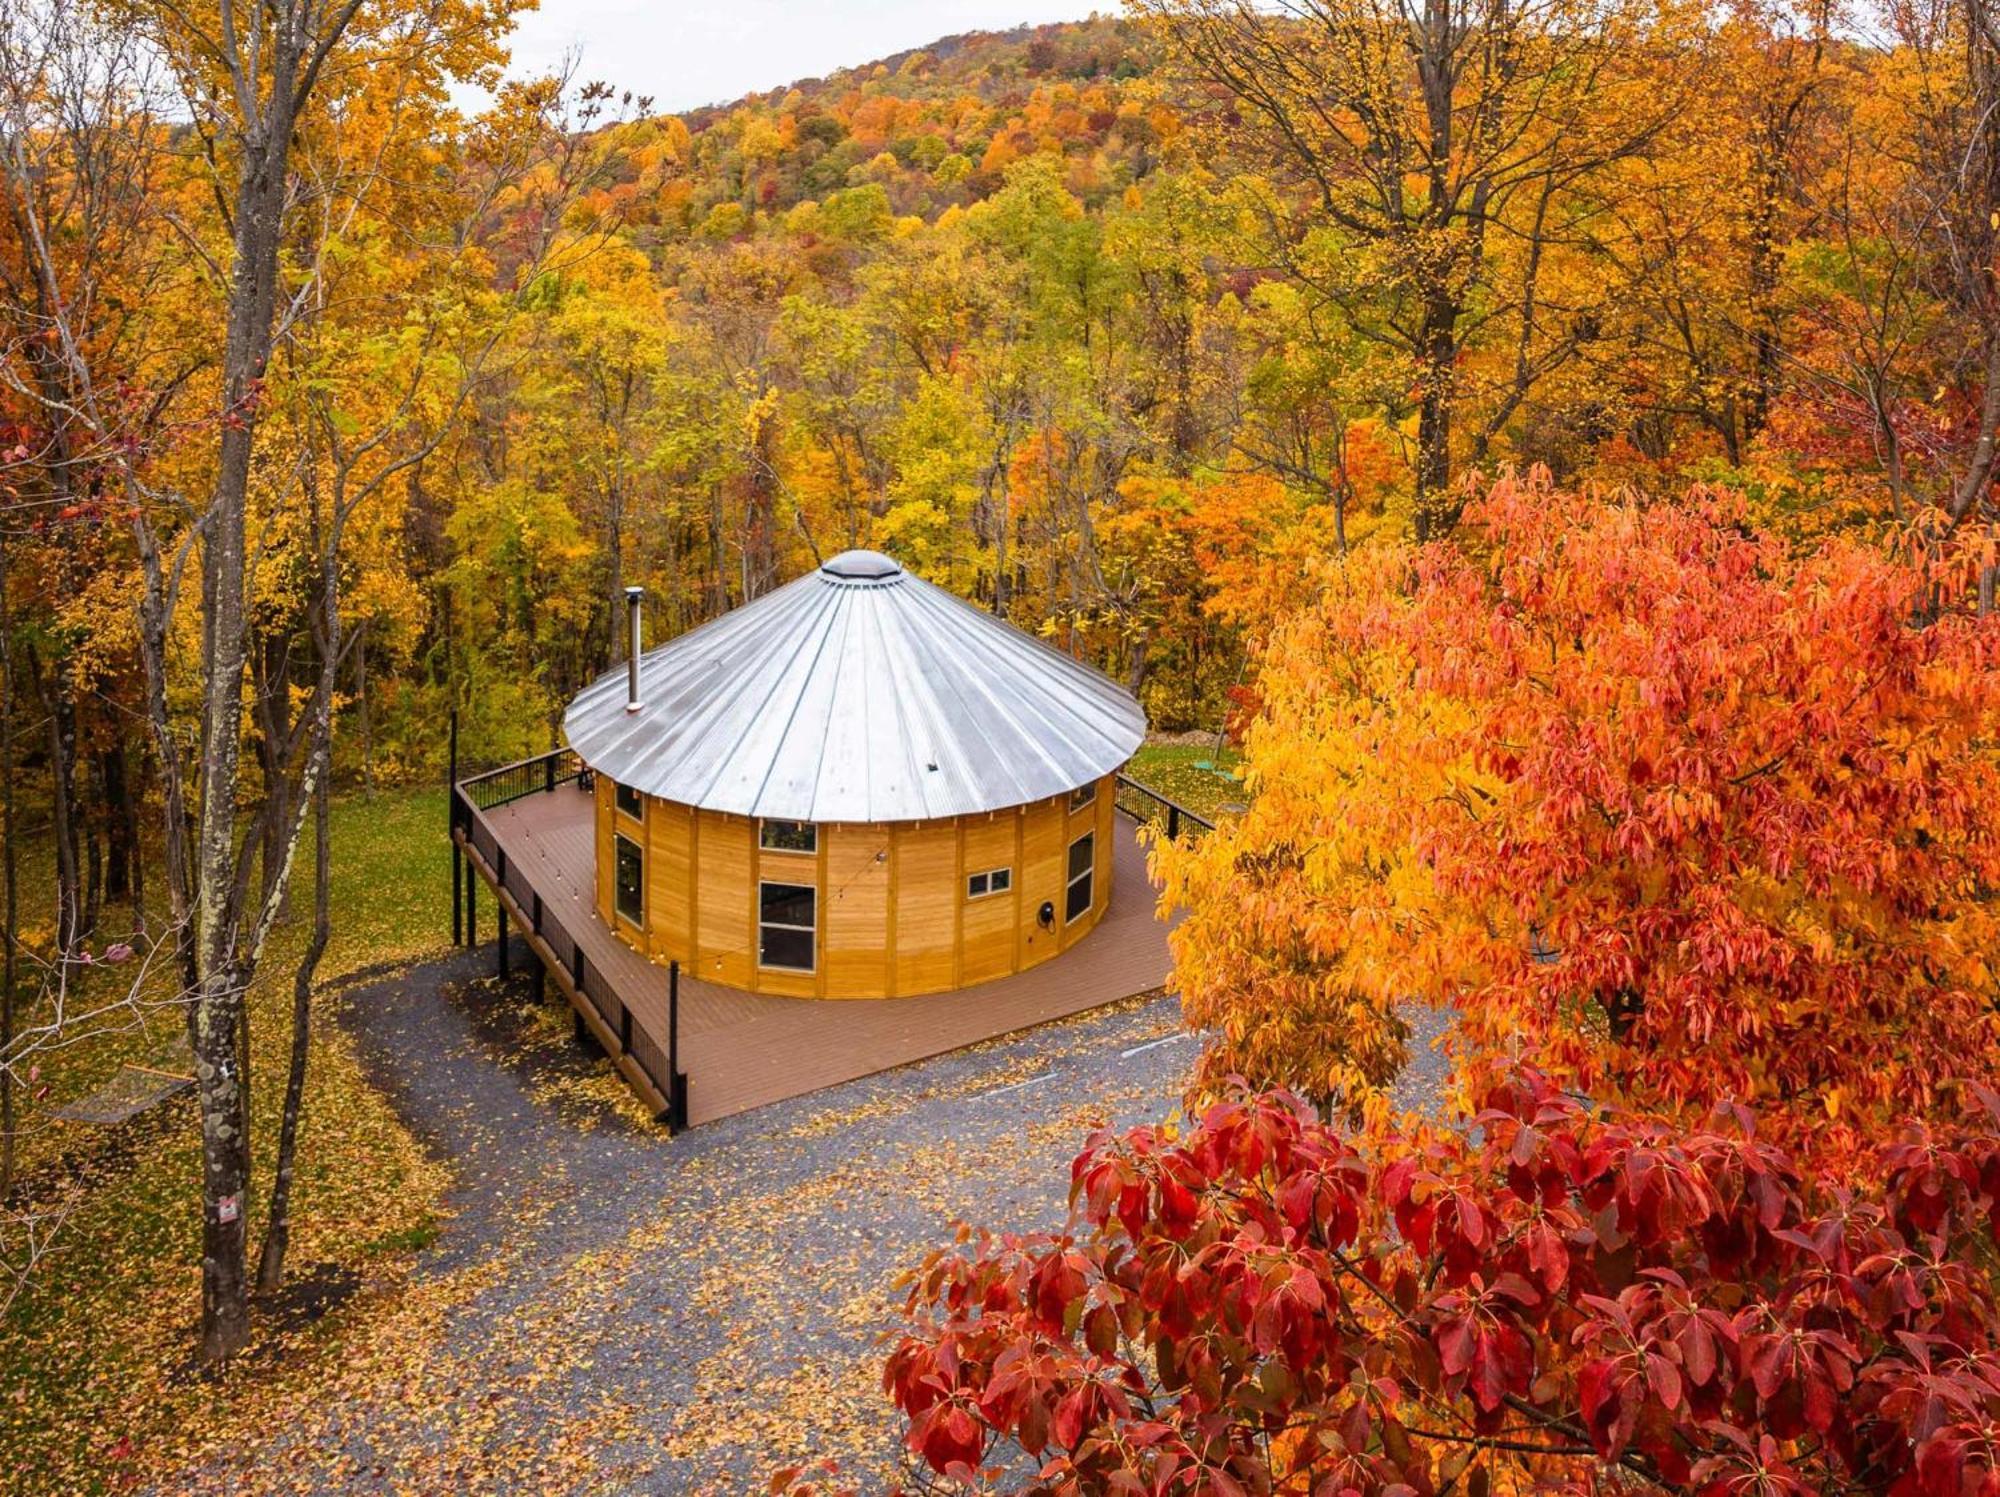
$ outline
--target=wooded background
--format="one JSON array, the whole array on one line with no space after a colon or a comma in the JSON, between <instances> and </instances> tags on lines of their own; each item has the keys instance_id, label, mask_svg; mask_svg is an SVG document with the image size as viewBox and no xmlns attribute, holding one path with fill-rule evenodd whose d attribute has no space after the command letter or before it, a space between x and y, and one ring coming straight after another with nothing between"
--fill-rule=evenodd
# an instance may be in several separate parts
<instances>
[{"instance_id":1,"label":"wooded background","mask_svg":"<svg viewBox=\"0 0 2000 1497\"><path fill-rule=\"evenodd\" d=\"M283 1088L259 1277L281 1281L317 968L333 935L332 792L436 782L455 712L469 760L498 761L549 746L568 697L620 658L622 589L644 587L651 640L678 634L852 546L871 546L1124 680L1161 729L1217 731L1256 712L1260 650L1349 549L1449 537L1471 495L1502 467L1653 495L1724 484L1786 545L1842 534L1913 556L1988 534L2000 417L2000 50L1986 0L1897 0L1874 6L1666 0L1299 0L1273 11L1223 0L1136 0L1126 18L951 39L874 65L673 117L654 112L640 78L504 80L510 0L281 0L273 5L5 0L0 19L0 808L5 828L5 975L0 977L0 1194L13 1178L21 1099L85 1018L152 1001L184 1011L203 1120L204 1347L223 1358L248 1334L251 996L267 990L273 933L286 932ZM145 982L86 975L134 959Z\"/></svg>"}]
</instances>

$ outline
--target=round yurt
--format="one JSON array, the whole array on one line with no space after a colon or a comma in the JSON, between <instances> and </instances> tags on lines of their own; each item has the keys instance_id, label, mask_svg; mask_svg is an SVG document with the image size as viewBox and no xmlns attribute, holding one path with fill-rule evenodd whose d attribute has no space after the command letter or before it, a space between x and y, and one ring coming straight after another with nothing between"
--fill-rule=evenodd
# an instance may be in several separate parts
<instances>
[{"instance_id":1,"label":"round yurt","mask_svg":"<svg viewBox=\"0 0 2000 1497\"><path fill-rule=\"evenodd\" d=\"M595 777L597 910L622 939L660 961L677 960L688 974L736 988L795 997L875 998L951 991L1024 970L1059 954L1094 928L1112 897L1115 775L1144 738L1144 715L1131 695L1095 670L911 574L884 554L852 550L798 580L649 652L638 653L635 599L633 668L607 675L580 694L565 715L566 739Z\"/></svg>"}]
</instances>

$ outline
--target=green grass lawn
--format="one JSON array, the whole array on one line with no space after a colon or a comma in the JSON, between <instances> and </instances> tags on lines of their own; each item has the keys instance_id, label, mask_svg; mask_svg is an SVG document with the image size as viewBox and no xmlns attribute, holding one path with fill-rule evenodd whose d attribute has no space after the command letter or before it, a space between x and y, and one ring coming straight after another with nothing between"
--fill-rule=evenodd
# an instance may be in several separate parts
<instances>
[{"instance_id":1,"label":"green grass lawn","mask_svg":"<svg viewBox=\"0 0 2000 1497\"><path fill-rule=\"evenodd\" d=\"M1210 768L1216 756L1213 742L1200 744L1147 744L1137 751L1125 770L1129 777L1187 808L1211 819L1223 806L1246 803L1249 794L1238 775L1242 763L1234 749L1223 747L1219 763Z\"/></svg>"},{"instance_id":2,"label":"green grass lawn","mask_svg":"<svg viewBox=\"0 0 2000 1497\"><path fill-rule=\"evenodd\" d=\"M22 1125L25 1174L40 1191L59 1193L74 1181L76 1203L49 1256L0 1322L0 1492L100 1492L165 1468L200 1433L220 1428L276 1380L307 1372L347 1318L397 1287L412 1250L434 1235L443 1170L422 1152L360 1069L330 1010L338 996L321 997L296 1186L290 1268L295 1279L321 1268L361 1278L349 1308L283 1334L267 1312L245 1369L218 1383L189 1376L199 1302L198 1130L191 1098L112 1131L52 1120L55 1107L102 1084L126 1059L149 1064L169 1050L182 1025L178 1008L154 1009L144 1026L109 1027L49 1056ZM449 945L449 874L444 791L429 789L342 797L333 810L333 929L320 974L323 988L356 971L438 955ZM294 910L275 934L251 998L253 1132L259 1147L258 1178L250 1203L253 1249L260 1240L289 1047L291 977L310 922L311 836L296 863ZM112 968L96 976L100 995L128 982L131 968Z\"/></svg>"}]
</instances>

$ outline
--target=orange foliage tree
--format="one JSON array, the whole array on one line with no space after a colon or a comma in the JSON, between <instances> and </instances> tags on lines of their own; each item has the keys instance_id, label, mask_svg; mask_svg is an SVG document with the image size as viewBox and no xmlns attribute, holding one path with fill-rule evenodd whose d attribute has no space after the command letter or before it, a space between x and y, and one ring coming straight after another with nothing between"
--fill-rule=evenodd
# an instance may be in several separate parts
<instances>
[{"instance_id":1,"label":"orange foliage tree","mask_svg":"<svg viewBox=\"0 0 2000 1497\"><path fill-rule=\"evenodd\" d=\"M1366 1113L1405 1059L1399 1004L1412 997L1453 1006L1452 1047L1469 1086L1522 1053L1576 1088L1691 1117L1721 1096L1769 1105L1794 1135L1836 1140L1886 1112L1925 1114L1955 1077L1991 1071L1996 1058L1993 889L2000 880L1994 618L1936 606L1922 576L1876 550L1835 542L1799 556L1745 524L1733 497L1701 491L1660 506L1563 493L1543 475L1499 481L1470 507L1466 546L1375 550L1326 567L1318 595L1273 639L1247 749L1255 803L1205 844L1162 850L1169 896L1190 908L1175 940L1189 1023L1211 1030L1210 1079L1236 1072Z\"/></svg>"}]
</instances>

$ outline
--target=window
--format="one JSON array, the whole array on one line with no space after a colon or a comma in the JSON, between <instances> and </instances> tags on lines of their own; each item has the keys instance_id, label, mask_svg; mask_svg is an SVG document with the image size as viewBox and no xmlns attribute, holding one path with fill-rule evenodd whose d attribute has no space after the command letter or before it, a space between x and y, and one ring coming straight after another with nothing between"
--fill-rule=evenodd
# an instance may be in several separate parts
<instances>
[{"instance_id":1,"label":"window","mask_svg":"<svg viewBox=\"0 0 2000 1497\"><path fill-rule=\"evenodd\" d=\"M621 834L615 837L616 880L615 885L615 906L617 914L636 925L643 924L644 909L643 878L643 854L638 844Z\"/></svg>"},{"instance_id":2,"label":"window","mask_svg":"<svg viewBox=\"0 0 2000 1497\"><path fill-rule=\"evenodd\" d=\"M967 898L977 898L1005 892L1011 888L1011 868L1001 868L969 875L967 882Z\"/></svg>"},{"instance_id":3,"label":"window","mask_svg":"<svg viewBox=\"0 0 2000 1497\"><path fill-rule=\"evenodd\" d=\"M816 853L816 826L812 823L766 820L760 826L760 846L766 850L808 853Z\"/></svg>"},{"instance_id":4,"label":"window","mask_svg":"<svg viewBox=\"0 0 2000 1497\"><path fill-rule=\"evenodd\" d=\"M641 819L643 815L643 798L635 788L622 784L618 784L614 786L616 806L618 811L634 819Z\"/></svg>"},{"instance_id":5,"label":"window","mask_svg":"<svg viewBox=\"0 0 2000 1497\"><path fill-rule=\"evenodd\" d=\"M1093 902L1094 850L1094 834L1087 833L1070 844L1068 862L1068 877L1065 916L1065 923L1073 921L1090 910Z\"/></svg>"},{"instance_id":6,"label":"window","mask_svg":"<svg viewBox=\"0 0 2000 1497\"><path fill-rule=\"evenodd\" d=\"M816 889L812 886L760 881L759 966L806 972L813 972L815 964Z\"/></svg>"},{"instance_id":7,"label":"window","mask_svg":"<svg viewBox=\"0 0 2000 1497\"><path fill-rule=\"evenodd\" d=\"M1089 805L1095 800L1097 791L1095 783L1076 787L1069 795L1069 809L1073 812L1080 810Z\"/></svg>"}]
</instances>

